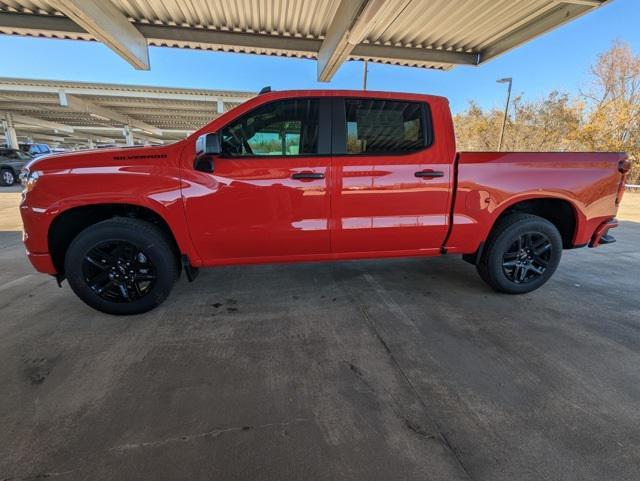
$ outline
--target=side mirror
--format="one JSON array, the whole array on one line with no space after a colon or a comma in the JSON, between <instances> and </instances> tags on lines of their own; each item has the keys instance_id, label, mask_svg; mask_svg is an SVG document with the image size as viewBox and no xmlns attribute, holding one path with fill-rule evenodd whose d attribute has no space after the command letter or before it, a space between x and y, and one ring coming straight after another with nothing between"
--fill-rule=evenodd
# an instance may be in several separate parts
<instances>
[{"instance_id":1,"label":"side mirror","mask_svg":"<svg viewBox=\"0 0 640 481\"><path fill-rule=\"evenodd\" d=\"M196 142L196 157L194 166L195 170L211 173L214 171L214 162L212 156L221 154L221 147L219 133L210 133L199 136Z\"/></svg>"},{"instance_id":2,"label":"side mirror","mask_svg":"<svg viewBox=\"0 0 640 481\"><path fill-rule=\"evenodd\" d=\"M196 156L199 157L205 155L217 155L221 154L221 147L220 138L218 133L210 133L199 136L196 142Z\"/></svg>"}]
</instances>

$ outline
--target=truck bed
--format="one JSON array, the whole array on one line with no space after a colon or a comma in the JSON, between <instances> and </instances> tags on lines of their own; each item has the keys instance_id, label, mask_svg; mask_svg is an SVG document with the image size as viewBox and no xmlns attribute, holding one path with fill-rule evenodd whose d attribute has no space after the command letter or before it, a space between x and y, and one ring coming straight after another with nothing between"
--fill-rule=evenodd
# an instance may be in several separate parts
<instances>
[{"instance_id":1,"label":"truck bed","mask_svg":"<svg viewBox=\"0 0 640 481\"><path fill-rule=\"evenodd\" d=\"M497 218L511 206L529 199L551 198L565 200L572 208L576 223L575 235L571 241L571 247L578 247L587 244L599 224L616 216L623 178L619 168L628 156L623 153L597 153L465 152L457 154L456 169L456 181L451 220L451 232L445 245L449 252L466 252L475 251L487 236Z\"/></svg>"}]
</instances>

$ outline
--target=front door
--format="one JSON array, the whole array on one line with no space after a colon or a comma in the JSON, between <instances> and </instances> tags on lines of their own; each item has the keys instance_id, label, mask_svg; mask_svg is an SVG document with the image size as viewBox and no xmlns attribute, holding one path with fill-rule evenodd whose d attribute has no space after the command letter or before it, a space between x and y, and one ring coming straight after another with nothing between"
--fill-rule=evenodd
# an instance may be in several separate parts
<instances>
[{"instance_id":1,"label":"front door","mask_svg":"<svg viewBox=\"0 0 640 481\"><path fill-rule=\"evenodd\" d=\"M430 109L426 103L388 99L352 98L333 100L333 127L335 188L332 194L333 217L332 226L332 249L338 254L352 253L366 256L376 252L392 255L428 253L439 249L447 233L449 197L451 191L452 163L447 150L433 138Z\"/></svg>"},{"instance_id":2,"label":"front door","mask_svg":"<svg viewBox=\"0 0 640 481\"><path fill-rule=\"evenodd\" d=\"M328 254L330 249L329 221L330 201L327 185L330 163L330 104L320 99L291 99L271 102L260 106L232 121L221 130L222 155L213 159L213 173L189 171L190 186L185 194L186 210L193 240L205 264L295 259L318 254Z\"/></svg>"}]
</instances>

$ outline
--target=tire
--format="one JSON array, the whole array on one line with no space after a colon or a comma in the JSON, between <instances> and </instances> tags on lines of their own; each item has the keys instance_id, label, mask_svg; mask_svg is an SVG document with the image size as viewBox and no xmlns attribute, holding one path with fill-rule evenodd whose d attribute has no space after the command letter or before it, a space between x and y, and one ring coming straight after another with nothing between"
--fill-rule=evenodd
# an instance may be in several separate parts
<instances>
[{"instance_id":1,"label":"tire","mask_svg":"<svg viewBox=\"0 0 640 481\"><path fill-rule=\"evenodd\" d=\"M77 296L89 306L106 313L117 315L128 315L144 313L153 309L162 303L168 296L178 275L176 271L176 255L164 233L153 224L136 219L117 217L93 225L82 231L72 242L67 251L65 258L65 273L70 286Z\"/></svg>"},{"instance_id":2,"label":"tire","mask_svg":"<svg viewBox=\"0 0 640 481\"><path fill-rule=\"evenodd\" d=\"M14 172L10 169L6 168L0 170L0 185L5 186L9 186L13 185L16 181L16 176Z\"/></svg>"},{"instance_id":3,"label":"tire","mask_svg":"<svg viewBox=\"0 0 640 481\"><path fill-rule=\"evenodd\" d=\"M529 214L511 214L498 222L489 236L479 262L476 267L481 278L496 291L511 294L523 294L536 290L548 281L555 271L560 261L563 247L562 238L557 228L550 222L543 218Z\"/></svg>"}]
</instances>

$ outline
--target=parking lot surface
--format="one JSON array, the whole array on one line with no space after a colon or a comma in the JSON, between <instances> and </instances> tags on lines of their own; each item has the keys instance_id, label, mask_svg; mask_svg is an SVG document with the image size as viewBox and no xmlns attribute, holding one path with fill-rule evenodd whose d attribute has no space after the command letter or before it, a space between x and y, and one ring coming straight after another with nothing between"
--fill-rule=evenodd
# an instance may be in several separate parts
<instances>
[{"instance_id":1,"label":"parking lot surface","mask_svg":"<svg viewBox=\"0 0 640 481\"><path fill-rule=\"evenodd\" d=\"M35 273L23 254L15 188L0 195L0 479L307 480L638 480L640 461L640 196L627 194L615 245L566 252L556 276L542 289L523 296L496 295L478 278L473 267L456 257L310 264L227 267L203 271L194 284L181 279L168 300L157 310L135 317L112 317L91 310L73 295L66 283L59 289L52 278Z\"/></svg>"}]
</instances>

